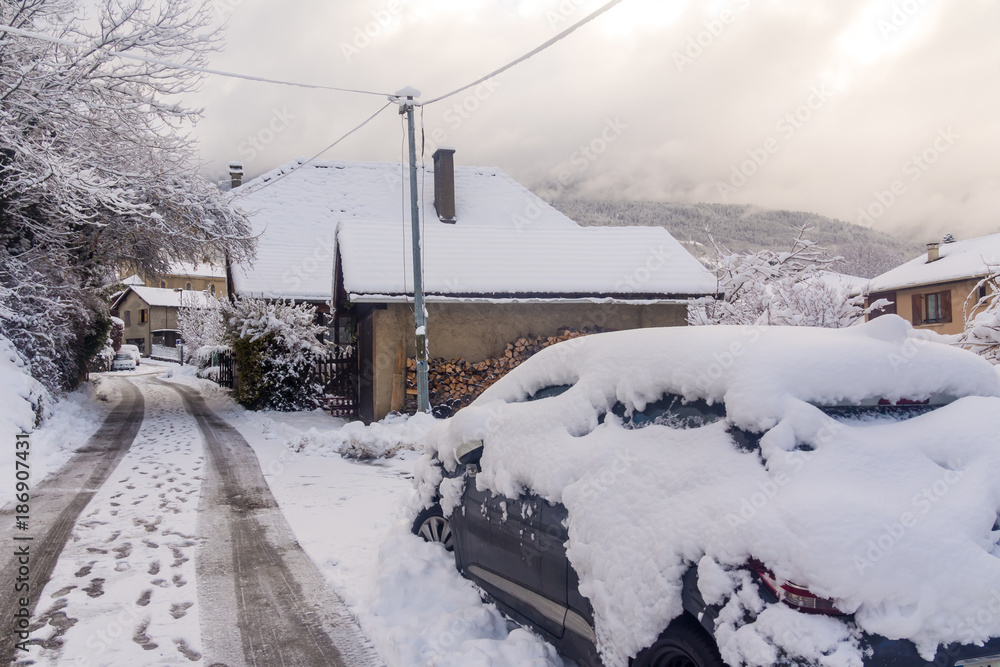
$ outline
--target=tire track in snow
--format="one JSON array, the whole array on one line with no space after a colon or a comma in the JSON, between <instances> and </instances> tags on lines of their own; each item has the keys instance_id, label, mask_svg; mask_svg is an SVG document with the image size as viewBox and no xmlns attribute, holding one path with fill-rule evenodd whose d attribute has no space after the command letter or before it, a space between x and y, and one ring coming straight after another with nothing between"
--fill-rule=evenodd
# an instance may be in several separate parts
<instances>
[{"instance_id":1,"label":"tire track in snow","mask_svg":"<svg viewBox=\"0 0 1000 667\"><path fill-rule=\"evenodd\" d=\"M100 428L81 449L77 451L61 469L33 488L31 495L30 529L26 534L35 537L30 543L31 562L29 608L33 616L43 590L47 583L79 516L130 448L143 420L144 402L141 392L129 380L120 380L123 398L107 417ZM16 558L10 557L0 571L0 586L4 592L0 597L0 617L6 625L15 614L18 595L13 594L18 565ZM12 627L7 625L0 635L0 664L8 664L14 659L17 637ZM9 531L14 522L13 507L0 514L0 521L4 527L4 544L14 544Z\"/></svg>"},{"instance_id":2,"label":"tire track in snow","mask_svg":"<svg viewBox=\"0 0 1000 667\"><path fill-rule=\"evenodd\" d=\"M206 664L221 663L231 666L326 665L338 667L358 667L381 664L342 600L329 588L321 574L296 541L263 476L255 452L237 431L214 414L196 391L175 384L163 383L180 393L201 428L209 453L209 465L199 507L199 533L209 540L198 552L197 574L202 607L211 604L212 615L202 614L202 633L205 640Z\"/></svg>"},{"instance_id":3,"label":"tire track in snow","mask_svg":"<svg viewBox=\"0 0 1000 667\"><path fill-rule=\"evenodd\" d=\"M37 665L177 665L201 659L201 643L194 560L197 547L203 541L197 534L197 509L206 457L199 428L177 395L167 388L144 379L136 379L148 406L140 429L108 482L98 491L71 531L70 537L41 596L48 608L40 606L33 620L30 651L21 661Z\"/></svg>"}]
</instances>

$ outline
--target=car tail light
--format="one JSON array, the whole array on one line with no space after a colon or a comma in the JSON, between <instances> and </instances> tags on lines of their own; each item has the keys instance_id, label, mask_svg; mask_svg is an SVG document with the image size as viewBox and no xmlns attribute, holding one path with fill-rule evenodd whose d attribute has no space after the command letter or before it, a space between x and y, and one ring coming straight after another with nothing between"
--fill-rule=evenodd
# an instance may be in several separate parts
<instances>
[{"instance_id":1,"label":"car tail light","mask_svg":"<svg viewBox=\"0 0 1000 667\"><path fill-rule=\"evenodd\" d=\"M752 560L749 567L759 578L764 585L768 589L780 600L786 604L802 612L807 613L833 615L845 615L838 610L832 600L817 596L803 586L789 582L780 583L770 570L758 561Z\"/></svg>"}]
</instances>

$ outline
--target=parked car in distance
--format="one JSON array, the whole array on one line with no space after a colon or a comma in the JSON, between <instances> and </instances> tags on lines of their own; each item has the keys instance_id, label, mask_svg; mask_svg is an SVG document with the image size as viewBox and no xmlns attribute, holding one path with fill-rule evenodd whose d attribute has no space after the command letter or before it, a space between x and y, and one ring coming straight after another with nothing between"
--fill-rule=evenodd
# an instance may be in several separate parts
<instances>
[{"instance_id":1,"label":"parked car in distance","mask_svg":"<svg viewBox=\"0 0 1000 667\"><path fill-rule=\"evenodd\" d=\"M111 365L111 371L135 370L137 365L133 355L128 352L119 351L121 352L116 353Z\"/></svg>"},{"instance_id":2,"label":"parked car in distance","mask_svg":"<svg viewBox=\"0 0 1000 667\"><path fill-rule=\"evenodd\" d=\"M532 629L581 666L718 667L725 665L863 665L867 667L1000 667L1000 379L987 362L966 351L924 340L897 316L885 316L865 325L837 331L792 327L680 327L599 334L551 346L529 359L429 433L416 481L421 506L411 532L452 552L459 572L477 584L508 617Z\"/></svg>"},{"instance_id":3,"label":"parked car in distance","mask_svg":"<svg viewBox=\"0 0 1000 667\"><path fill-rule=\"evenodd\" d=\"M119 352L126 352L130 354L133 358L136 366L141 365L141 354L139 349L137 345L131 344L123 344L120 348Z\"/></svg>"}]
</instances>

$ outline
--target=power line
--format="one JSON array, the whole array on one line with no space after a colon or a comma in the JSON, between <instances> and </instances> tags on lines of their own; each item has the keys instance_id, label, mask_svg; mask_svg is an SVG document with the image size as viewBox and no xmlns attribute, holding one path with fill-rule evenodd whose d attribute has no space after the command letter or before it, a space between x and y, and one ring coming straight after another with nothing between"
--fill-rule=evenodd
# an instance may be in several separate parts
<instances>
[{"instance_id":1,"label":"power line","mask_svg":"<svg viewBox=\"0 0 1000 667\"><path fill-rule=\"evenodd\" d=\"M235 195L234 198L257 193L266 188L280 181L316 160L324 153L334 147L370 122L383 111L395 102L390 101L365 120L309 159L283 174L277 178L264 184L257 188L246 190L242 190Z\"/></svg>"},{"instance_id":2,"label":"power line","mask_svg":"<svg viewBox=\"0 0 1000 667\"><path fill-rule=\"evenodd\" d=\"M584 25L590 22L622 2L624 0L612 0L578 22L536 48L504 66L470 83L448 93L419 104L426 105L434 103L455 95L479 84L523 62L560 41Z\"/></svg>"},{"instance_id":3,"label":"power line","mask_svg":"<svg viewBox=\"0 0 1000 667\"><path fill-rule=\"evenodd\" d=\"M272 79L182 64L160 59L125 52L99 49L100 52L113 56L153 64L168 66L173 68L206 74L257 82L312 89L318 89L380 96L385 98L389 93L305 83ZM4 25L0 25L0 31L23 37L31 38L78 49L88 48L87 46L73 41L38 33L27 31Z\"/></svg>"}]
</instances>

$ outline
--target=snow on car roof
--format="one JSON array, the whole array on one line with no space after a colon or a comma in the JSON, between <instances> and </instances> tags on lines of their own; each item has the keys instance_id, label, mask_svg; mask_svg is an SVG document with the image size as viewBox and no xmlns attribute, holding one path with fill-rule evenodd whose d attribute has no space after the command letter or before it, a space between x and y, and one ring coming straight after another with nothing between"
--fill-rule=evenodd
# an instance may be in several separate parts
<instances>
[{"instance_id":1,"label":"snow on car roof","mask_svg":"<svg viewBox=\"0 0 1000 667\"><path fill-rule=\"evenodd\" d=\"M859 633L840 618L807 616L787 608L767 609L739 568L754 556L781 578L807 586L818 595L831 598L867 632L912 640L929 660L940 643L980 641L1000 634L1000 614L969 626L968 616L1000 599L1000 533L994 532L1000 491L1000 378L989 364L971 353L918 337L902 318L887 316L844 330L773 327L698 327L628 331L582 337L543 350L488 389L478 400L429 432L426 453L454 467L456 447L473 439L486 443L476 485L513 498L529 489L569 510L567 554L594 609L599 649L607 665L622 665L681 613L681 576L692 566L698 567L703 595L725 605L716 635L727 664L769 664L779 649L810 664L862 664ZM737 448L726 421L687 430L654 425L631 431L609 410L617 401L638 410L667 392L725 402L730 423L763 433L758 452ZM814 406L876 397L922 399L937 395L963 398L910 420L869 425L836 421ZM426 504L439 477L428 462L418 468L418 490ZM563 394L530 402L523 400L546 386L574 385ZM743 625L747 609L757 619Z\"/></svg>"},{"instance_id":2,"label":"snow on car roof","mask_svg":"<svg viewBox=\"0 0 1000 667\"><path fill-rule=\"evenodd\" d=\"M448 294L529 292L534 293L590 292L597 294L652 292L656 293L705 294L716 292L716 280L662 228L622 229L583 229L497 168L455 166L456 225L440 223L433 204L434 170L429 164L421 170L421 213L425 238L427 290ZM234 201L246 210L259 241L254 263L234 267L233 277L236 293L308 300L330 300L337 242L341 243L347 291L362 294L397 294L412 289L409 208L409 182L399 164L332 161L318 161L302 166L297 161L250 181L234 191ZM647 261L655 264L655 272L644 268ZM646 289L623 286L628 280ZM650 255L655 250L663 256L662 260Z\"/></svg>"},{"instance_id":3,"label":"snow on car roof","mask_svg":"<svg viewBox=\"0 0 1000 667\"><path fill-rule=\"evenodd\" d=\"M939 250L941 259L928 263L926 253L873 279L870 284L871 291L876 292L950 281L978 278L987 275L1000 264L1000 234L940 244Z\"/></svg>"}]
</instances>

